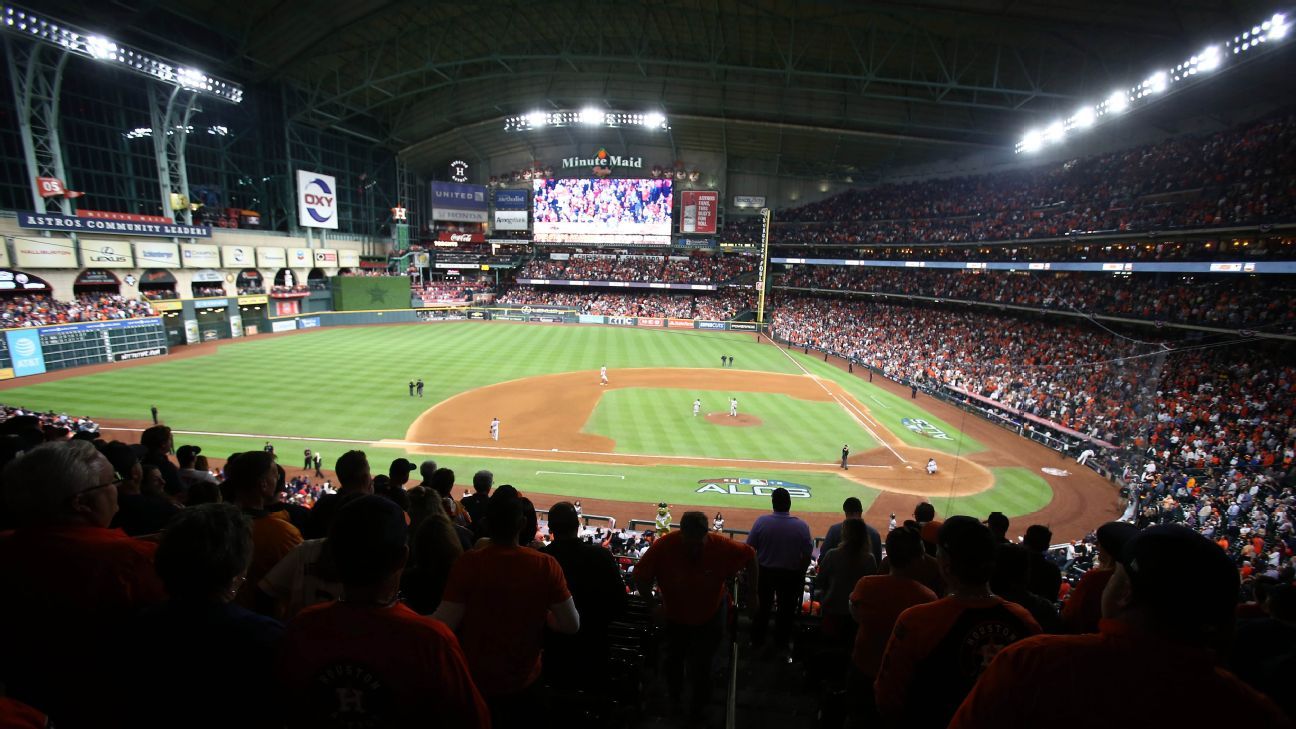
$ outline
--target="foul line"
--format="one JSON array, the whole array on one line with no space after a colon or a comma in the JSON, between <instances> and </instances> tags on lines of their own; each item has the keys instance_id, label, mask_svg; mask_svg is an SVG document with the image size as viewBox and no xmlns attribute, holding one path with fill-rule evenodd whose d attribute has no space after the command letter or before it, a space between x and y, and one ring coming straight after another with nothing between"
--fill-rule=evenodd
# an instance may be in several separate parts
<instances>
[{"instance_id":1,"label":"foul line","mask_svg":"<svg viewBox=\"0 0 1296 729\"><path fill-rule=\"evenodd\" d=\"M871 395L867 396L884 409L891 409L890 406L883 403L875 397Z\"/></svg>"},{"instance_id":2,"label":"foul line","mask_svg":"<svg viewBox=\"0 0 1296 729\"><path fill-rule=\"evenodd\" d=\"M625 476L614 474L602 474L571 472L559 472L539 470L534 473L537 475L545 474L575 476L602 477L610 477L625 480Z\"/></svg>"},{"instance_id":3,"label":"foul line","mask_svg":"<svg viewBox=\"0 0 1296 729\"><path fill-rule=\"evenodd\" d=\"M827 394L840 405L877 441L903 463L909 462L893 448L875 431L865 421L868 416L852 404L840 398L825 386L819 377L811 373L784 349L775 344L776 349L782 353L798 368L803 372L805 376L809 377Z\"/></svg>"},{"instance_id":4,"label":"foul line","mask_svg":"<svg viewBox=\"0 0 1296 729\"><path fill-rule=\"evenodd\" d=\"M173 430L172 434L240 438L271 441L275 440L366 445L380 447L398 447L402 446L525 453L552 453L622 458L715 462L741 464L793 465L835 467L838 463L712 457L653 454L632 454L609 452L568 450L419 442L402 440L385 440L381 441L339 438L236 433L200 431ZM129 432L142 433L144 429L100 426L100 431ZM893 467L883 465L851 464L856 467L888 469ZM637 466L631 462L617 465Z\"/></svg>"}]
</instances>

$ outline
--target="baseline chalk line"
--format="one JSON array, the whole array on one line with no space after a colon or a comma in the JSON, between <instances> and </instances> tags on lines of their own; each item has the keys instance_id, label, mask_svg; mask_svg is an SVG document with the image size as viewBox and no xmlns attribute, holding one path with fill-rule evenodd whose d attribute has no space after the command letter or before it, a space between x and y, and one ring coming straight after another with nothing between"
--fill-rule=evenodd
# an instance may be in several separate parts
<instances>
[{"instance_id":1,"label":"baseline chalk line","mask_svg":"<svg viewBox=\"0 0 1296 729\"><path fill-rule=\"evenodd\" d=\"M625 480L625 476L614 474L599 474L591 473L569 472L560 472L540 470L535 472L536 475L546 474L555 475L580 476L595 477L610 477Z\"/></svg>"}]
</instances>

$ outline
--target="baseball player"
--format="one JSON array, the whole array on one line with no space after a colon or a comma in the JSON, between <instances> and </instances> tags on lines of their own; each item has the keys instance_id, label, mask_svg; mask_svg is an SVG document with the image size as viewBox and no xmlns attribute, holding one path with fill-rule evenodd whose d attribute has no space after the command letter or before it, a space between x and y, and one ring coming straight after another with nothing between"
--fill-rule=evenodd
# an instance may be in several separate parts
<instances>
[{"instance_id":1,"label":"baseball player","mask_svg":"<svg viewBox=\"0 0 1296 729\"><path fill-rule=\"evenodd\" d=\"M304 465L303 470L308 471L311 469L313 462L312 450L308 448L304 450Z\"/></svg>"},{"instance_id":2,"label":"baseball player","mask_svg":"<svg viewBox=\"0 0 1296 729\"><path fill-rule=\"evenodd\" d=\"M408 385L409 389L409 396L414 398L415 392L415 384L413 380L410 380Z\"/></svg>"},{"instance_id":3,"label":"baseball player","mask_svg":"<svg viewBox=\"0 0 1296 729\"><path fill-rule=\"evenodd\" d=\"M729 415L732 417L736 417L738 413L738 401L734 398L731 397L730 404L730 410Z\"/></svg>"},{"instance_id":4,"label":"baseball player","mask_svg":"<svg viewBox=\"0 0 1296 729\"><path fill-rule=\"evenodd\" d=\"M607 369L606 365L603 365L600 370L601 385L606 386L608 383Z\"/></svg>"},{"instance_id":5,"label":"baseball player","mask_svg":"<svg viewBox=\"0 0 1296 729\"><path fill-rule=\"evenodd\" d=\"M419 378L416 383L416 391L419 398L423 398L424 389L425 385L423 379Z\"/></svg>"},{"instance_id":6,"label":"baseball player","mask_svg":"<svg viewBox=\"0 0 1296 729\"><path fill-rule=\"evenodd\" d=\"M499 432L500 422L498 418L494 416L490 424L490 437L497 442L499 439Z\"/></svg>"},{"instance_id":7,"label":"baseball player","mask_svg":"<svg viewBox=\"0 0 1296 729\"><path fill-rule=\"evenodd\" d=\"M841 455L841 469L848 470L848 459L850 451L848 444L844 444L842 448Z\"/></svg>"},{"instance_id":8,"label":"baseball player","mask_svg":"<svg viewBox=\"0 0 1296 729\"><path fill-rule=\"evenodd\" d=\"M313 454L313 463L316 477L322 478L324 475L322 471L322 467L323 459L322 452L316 450Z\"/></svg>"},{"instance_id":9,"label":"baseball player","mask_svg":"<svg viewBox=\"0 0 1296 729\"><path fill-rule=\"evenodd\" d=\"M927 461L926 469L929 475L935 475L937 472L937 466L936 462L934 458L929 458L928 463Z\"/></svg>"},{"instance_id":10,"label":"baseball player","mask_svg":"<svg viewBox=\"0 0 1296 729\"><path fill-rule=\"evenodd\" d=\"M693 416L696 417L699 415L701 405L700 398L694 400L693 407Z\"/></svg>"},{"instance_id":11,"label":"baseball player","mask_svg":"<svg viewBox=\"0 0 1296 729\"><path fill-rule=\"evenodd\" d=\"M1095 456L1095 451L1091 448L1087 448L1082 451L1077 459L1077 463L1082 465L1086 463L1087 460Z\"/></svg>"}]
</instances>

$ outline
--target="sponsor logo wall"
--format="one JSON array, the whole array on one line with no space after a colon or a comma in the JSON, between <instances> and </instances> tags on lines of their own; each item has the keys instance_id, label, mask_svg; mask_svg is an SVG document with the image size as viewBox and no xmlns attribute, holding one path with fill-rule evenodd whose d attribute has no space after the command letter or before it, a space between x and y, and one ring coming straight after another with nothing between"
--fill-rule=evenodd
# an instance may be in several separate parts
<instances>
[{"instance_id":1,"label":"sponsor logo wall","mask_svg":"<svg viewBox=\"0 0 1296 729\"><path fill-rule=\"evenodd\" d=\"M19 377L45 373L46 368L38 331L30 329L6 330L6 338L12 361L14 374Z\"/></svg>"},{"instance_id":2,"label":"sponsor logo wall","mask_svg":"<svg viewBox=\"0 0 1296 729\"><path fill-rule=\"evenodd\" d=\"M33 240L14 238L15 257L17 265L26 268L77 268L75 253L70 241L48 240Z\"/></svg>"},{"instance_id":3,"label":"sponsor logo wall","mask_svg":"<svg viewBox=\"0 0 1296 729\"><path fill-rule=\"evenodd\" d=\"M105 241L81 240L78 244L81 253L82 265L89 267L106 268L129 268L134 266L130 243L126 241L115 242Z\"/></svg>"},{"instance_id":4,"label":"sponsor logo wall","mask_svg":"<svg viewBox=\"0 0 1296 729\"><path fill-rule=\"evenodd\" d=\"M23 228L68 232L188 238L200 237L207 238L211 237L211 228L207 226L181 225L144 222L136 222L88 217L68 216L50 213L18 212L18 225Z\"/></svg>"},{"instance_id":5,"label":"sponsor logo wall","mask_svg":"<svg viewBox=\"0 0 1296 729\"><path fill-rule=\"evenodd\" d=\"M726 327L726 323L717 321L697 321L696 325L698 329L724 330Z\"/></svg>"},{"instance_id":6,"label":"sponsor logo wall","mask_svg":"<svg viewBox=\"0 0 1296 729\"><path fill-rule=\"evenodd\" d=\"M682 206L681 223L681 232L688 234L715 234L717 230L717 218L719 203L719 193L715 191L683 191L681 195Z\"/></svg>"},{"instance_id":7,"label":"sponsor logo wall","mask_svg":"<svg viewBox=\"0 0 1296 729\"><path fill-rule=\"evenodd\" d=\"M763 208L766 204L766 198L763 196L742 196L740 195L733 198L735 207L740 208Z\"/></svg>"},{"instance_id":8,"label":"sponsor logo wall","mask_svg":"<svg viewBox=\"0 0 1296 729\"><path fill-rule=\"evenodd\" d=\"M337 189L335 177L297 169L297 196L299 211L299 224L305 227L338 229Z\"/></svg>"},{"instance_id":9,"label":"sponsor logo wall","mask_svg":"<svg viewBox=\"0 0 1296 729\"><path fill-rule=\"evenodd\" d=\"M431 182L432 219L444 221L486 223L488 219L487 212L487 191L484 185L472 185L447 182Z\"/></svg>"},{"instance_id":10,"label":"sponsor logo wall","mask_svg":"<svg viewBox=\"0 0 1296 729\"><path fill-rule=\"evenodd\" d=\"M134 242L135 256L140 266L144 268L177 268L181 266L179 246L173 243L151 242Z\"/></svg>"},{"instance_id":11,"label":"sponsor logo wall","mask_svg":"<svg viewBox=\"0 0 1296 729\"><path fill-rule=\"evenodd\" d=\"M220 268L220 251L218 246L201 244L181 244L181 251L182 266L186 268Z\"/></svg>"},{"instance_id":12,"label":"sponsor logo wall","mask_svg":"<svg viewBox=\"0 0 1296 729\"><path fill-rule=\"evenodd\" d=\"M222 258L224 267L229 268L241 268L254 265L255 249L251 247L241 246L222 246L221 249Z\"/></svg>"},{"instance_id":13,"label":"sponsor logo wall","mask_svg":"<svg viewBox=\"0 0 1296 729\"><path fill-rule=\"evenodd\" d=\"M334 268L338 266L338 260L337 251L332 249L315 249L313 252L313 258L314 262L317 267Z\"/></svg>"},{"instance_id":14,"label":"sponsor logo wall","mask_svg":"<svg viewBox=\"0 0 1296 729\"><path fill-rule=\"evenodd\" d=\"M340 267L354 268L361 266L359 251L348 249L341 249L337 251L337 262Z\"/></svg>"},{"instance_id":15,"label":"sponsor logo wall","mask_svg":"<svg viewBox=\"0 0 1296 729\"><path fill-rule=\"evenodd\" d=\"M509 210L513 211L520 210L525 211L529 209L529 191L522 189L512 189L508 190L498 190L494 191L494 203L497 210Z\"/></svg>"},{"instance_id":16,"label":"sponsor logo wall","mask_svg":"<svg viewBox=\"0 0 1296 729\"><path fill-rule=\"evenodd\" d=\"M290 248L288 251L288 266L296 268L311 268L314 264L313 249L303 248Z\"/></svg>"},{"instance_id":17,"label":"sponsor logo wall","mask_svg":"<svg viewBox=\"0 0 1296 729\"><path fill-rule=\"evenodd\" d=\"M256 254L257 266L265 268L281 268L287 266L287 255L284 248L270 247L257 247Z\"/></svg>"},{"instance_id":18,"label":"sponsor logo wall","mask_svg":"<svg viewBox=\"0 0 1296 729\"><path fill-rule=\"evenodd\" d=\"M527 230L529 221L527 211L496 210L494 214L494 228L497 230Z\"/></svg>"}]
</instances>

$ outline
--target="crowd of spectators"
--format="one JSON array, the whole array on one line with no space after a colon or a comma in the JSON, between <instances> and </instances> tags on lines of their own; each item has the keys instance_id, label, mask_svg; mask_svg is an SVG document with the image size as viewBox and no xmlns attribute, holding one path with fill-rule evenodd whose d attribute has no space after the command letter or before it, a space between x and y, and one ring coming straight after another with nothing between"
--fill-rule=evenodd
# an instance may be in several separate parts
<instances>
[{"instance_id":1,"label":"crowd of spectators","mask_svg":"<svg viewBox=\"0 0 1296 729\"><path fill-rule=\"evenodd\" d=\"M1226 239L1158 240L1153 241L1124 239L1105 241L1026 241L964 244L885 245L850 247L775 247L770 255L800 258L848 259L996 262L1149 262L1215 261L1242 262L1291 259L1296 253L1296 237L1275 233Z\"/></svg>"},{"instance_id":2,"label":"crowd of spectators","mask_svg":"<svg viewBox=\"0 0 1296 729\"><path fill-rule=\"evenodd\" d=\"M676 294L665 292L640 292L586 291L574 292L519 285L508 288L498 300L500 305L543 305L576 307L578 313L610 316L692 318L695 299L709 298L702 295L696 297L691 294Z\"/></svg>"},{"instance_id":3,"label":"crowd of spectators","mask_svg":"<svg viewBox=\"0 0 1296 729\"><path fill-rule=\"evenodd\" d=\"M659 255L571 253L570 258L558 260L546 258L537 258L526 263L519 272L519 277L532 278L570 280L690 283L725 283L754 272L759 264L758 258L745 256L717 256L698 254L690 256L663 256Z\"/></svg>"},{"instance_id":4,"label":"crowd of spectators","mask_svg":"<svg viewBox=\"0 0 1296 729\"><path fill-rule=\"evenodd\" d=\"M194 297L214 297L225 296L226 292L224 286L220 284L207 285L193 284L192 289Z\"/></svg>"},{"instance_id":5,"label":"crowd of spectators","mask_svg":"<svg viewBox=\"0 0 1296 729\"><path fill-rule=\"evenodd\" d=\"M73 301L60 301L44 294L27 294L0 297L0 328L28 327L68 323L101 321L156 316L155 312L146 301L114 294L96 293L77 295Z\"/></svg>"},{"instance_id":6,"label":"crowd of spectators","mask_svg":"<svg viewBox=\"0 0 1296 729\"><path fill-rule=\"evenodd\" d=\"M1197 275L977 271L836 266L794 266L775 281L775 286L883 293L1004 304L1162 322L1289 332L1296 328L1296 313L1288 304L1296 293L1296 282L1291 277L1229 274Z\"/></svg>"},{"instance_id":7,"label":"crowd of spectators","mask_svg":"<svg viewBox=\"0 0 1296 729\"><path fill-rule=\"evenodd\" d=\"M872 244L1013 240L1096 232L1130 232L1260 224L1290 221L1296 213L1292 170L1296 168L1296 114L1288 112L1208 135L1186 135L1130 149L1019 170L907 183L884 184L865 190L851 190L822 201L779 212L774 237L778 243L818 244L829 243ZM759 239L759 222L754 219L727 224L723 239L750 242Z\"/></svg>"},{"instance_id":8,"label":"crowd of spectators","mask_svg":"<svg viewBox=\"0 0 1296 729\"><path fill-rule=\"evenodd\" d=\"M753 288L743 287L726 287L711 295L700 295L695 298L693 317L698 319L716 321L727 321L735 319L741 313L756 309L756 293Z\"/></svg>"},{"instance_id":9,"label":"crowd of spectators","mask_svg":"<svg viewBox=\"0 0 1296 729\"><path fill-rule=\"evenodd\" d=\"M179 293L173 289L168 289L157 288L153 289L140 289L141 298L148 300L172 300L180 298Z\"/></svg>"},{"instance_id":10,"label":"crowd of spectators","mask_svg":"<svg viewBox=\"0 0 1296 729\"><path fill-rule=\"evenodd\" d=\"M412 288L413 296L420 298L426 303L464 303L471 302L475 293L484 293L490 291L491 287L483 281L438 281L426 283L421 287Z\"/></svg>"},{"instance_id":11,"label":"crowd of spectators","mask_svg":"<svg viewBox=\"0 0 1296 729\"><path fill-rule=\"evenodd\" d=\"M307 295L312 288L305 284L295 284L291 286L277 285L273 285L270 290L271 296L278 295L284 295L303 296Z\"/></svg>"},{"instance_id":12,"label":"crowd of spectators","mask_svg":"<svg viewBox=\"0 0 1296 729\"><path fill-rule=\"evenodd\" d=\"M262 285L256 285L252 286L238 286L237 291L238 295L248 295L265 294L267 289Z\"/></svg>"}]
</instances>

